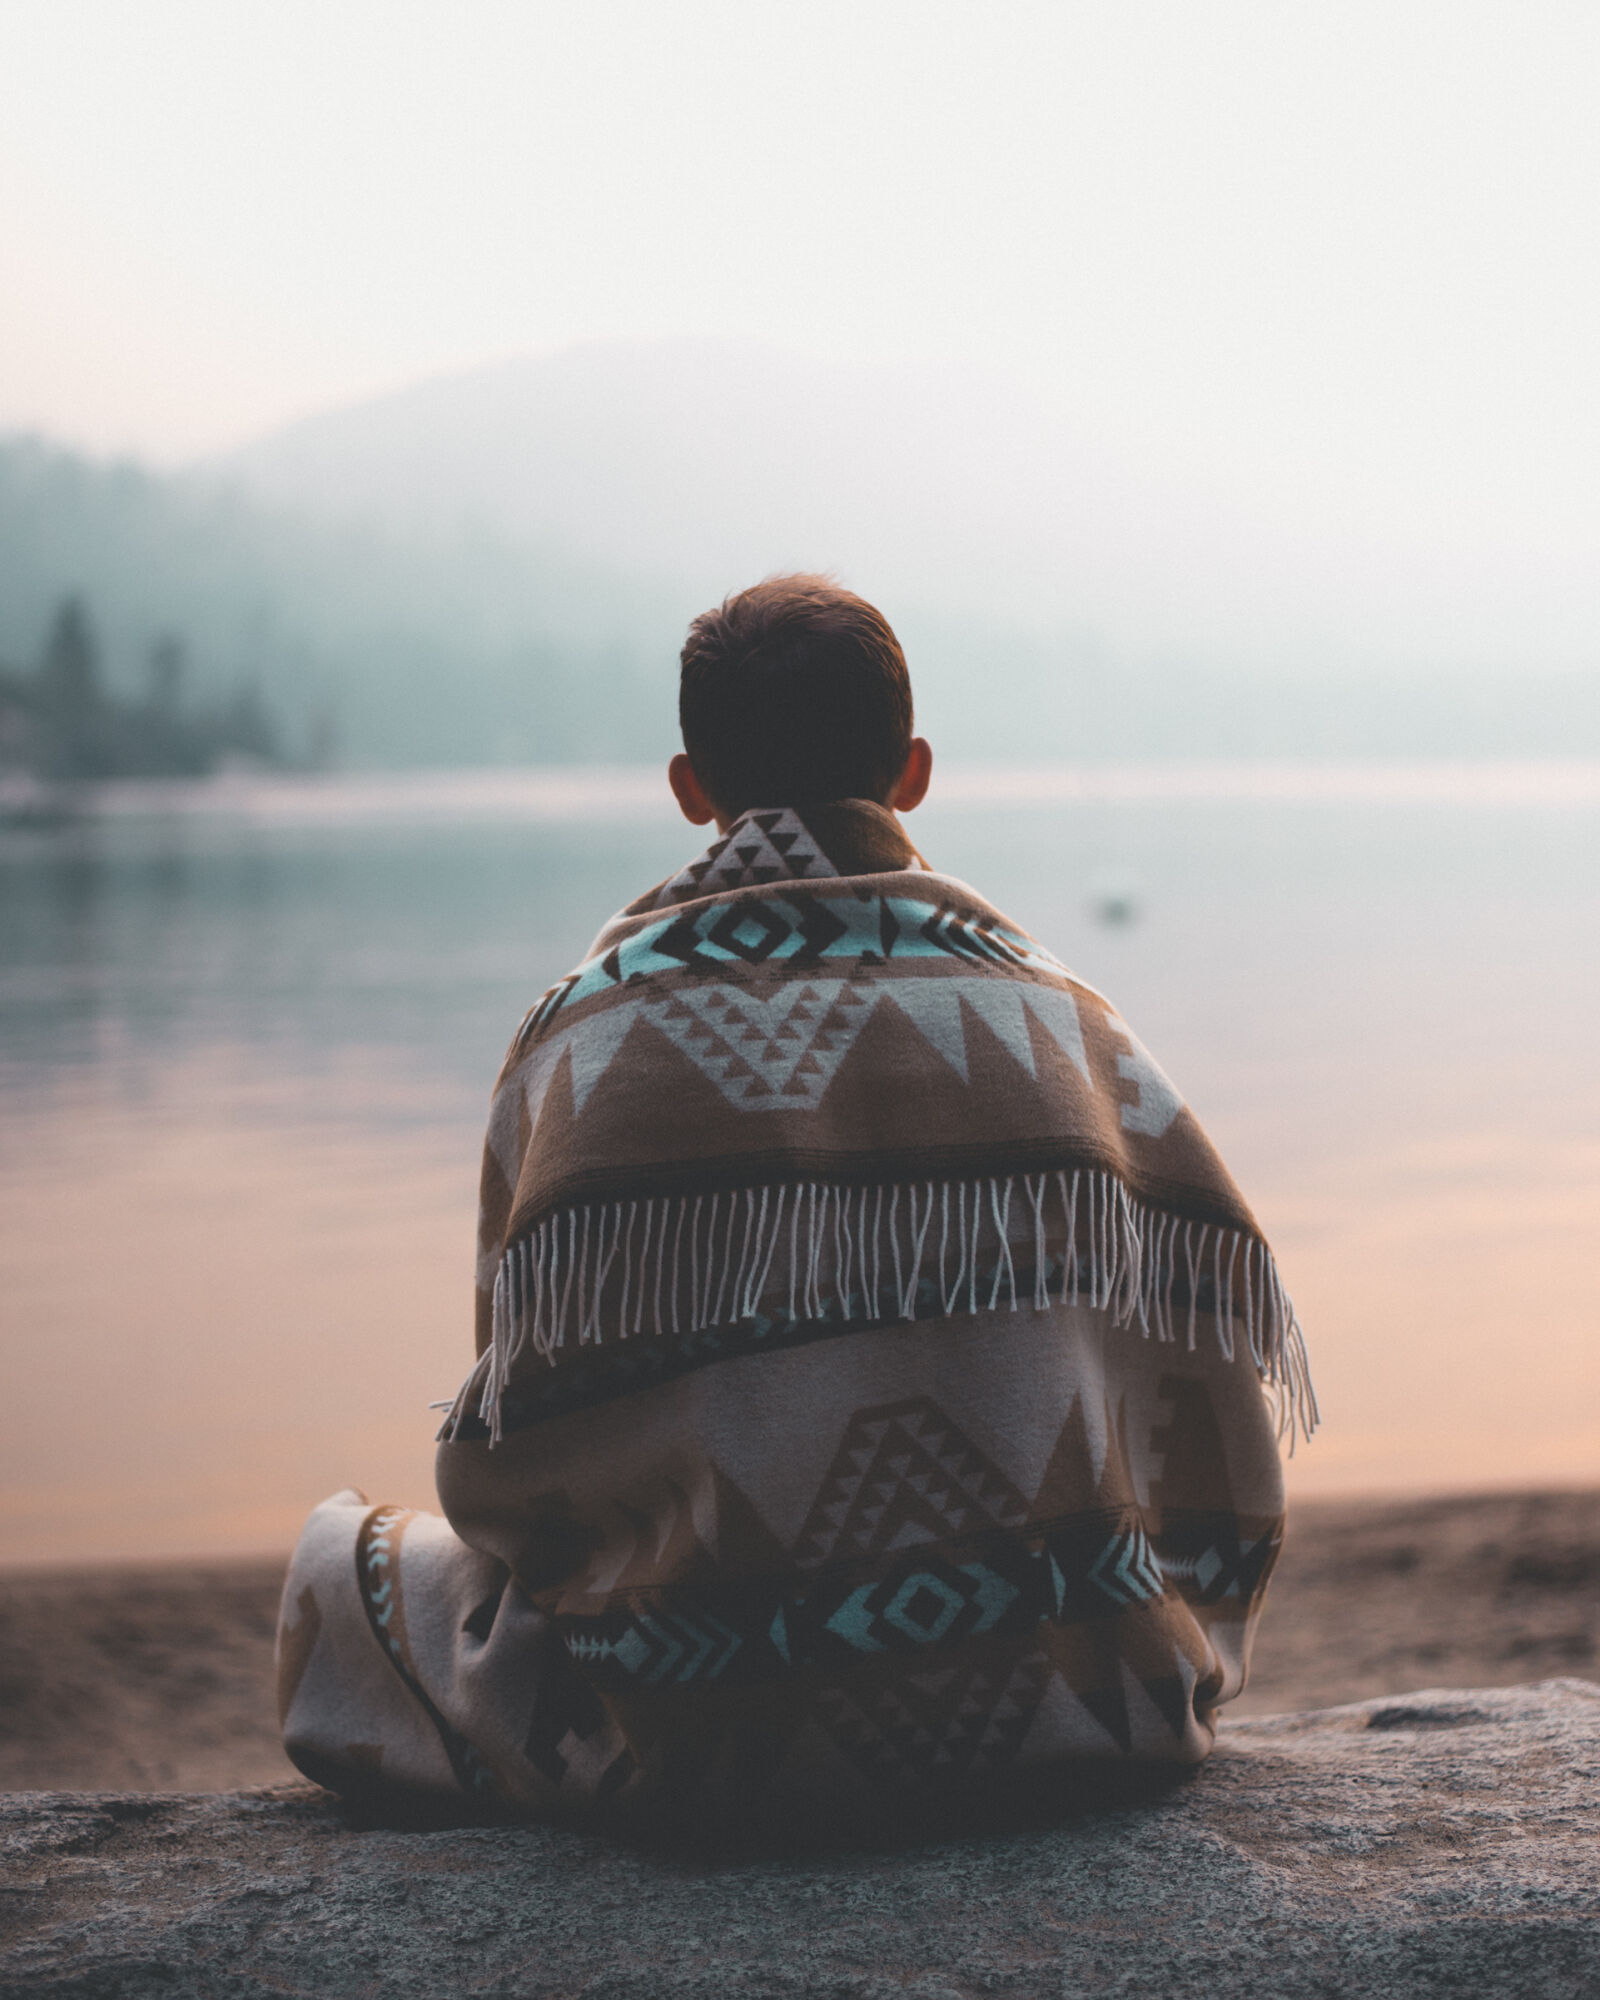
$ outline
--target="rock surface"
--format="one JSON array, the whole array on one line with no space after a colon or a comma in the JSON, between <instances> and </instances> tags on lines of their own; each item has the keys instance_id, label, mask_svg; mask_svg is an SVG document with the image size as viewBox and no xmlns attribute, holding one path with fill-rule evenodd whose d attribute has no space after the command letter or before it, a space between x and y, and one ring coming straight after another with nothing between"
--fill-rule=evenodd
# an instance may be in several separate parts
<instances>
[{"instance_id":1,"label":"rock surface","mask_svg":"<svg viewBox=\"0 0 1600 2000\"><path fill-rule=\"evenodd\" d=\"M358 1831L310 1787L207 1796L29 1793L0 1798L4 1870L0 1995L421 1996L862 1996L954 2000L977 1995L1298 1996L1518 1996L1518 2000L1588 2000L1600 1984L1600 1684L1562 1679L1510 1690L1445 1691L1226 1725L1212 1763L1159 1798L1067 1818L1049 1828L886 1851L712 1864L644 1854L552 1828Z\"/></svg>"}]
</instances>

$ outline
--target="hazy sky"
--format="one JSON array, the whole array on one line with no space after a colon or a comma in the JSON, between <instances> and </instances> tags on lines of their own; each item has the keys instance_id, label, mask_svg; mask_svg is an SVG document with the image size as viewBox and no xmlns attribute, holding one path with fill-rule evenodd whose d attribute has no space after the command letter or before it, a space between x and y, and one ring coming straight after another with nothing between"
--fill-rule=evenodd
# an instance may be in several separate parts
<instances>
[{"instance_id":1,"label":"hazy sky","mask_svg":"<svg viewBox=\"0 0 1600 2000\"><path fill-rule=\"evenodd\" d=\"M292 416L440 372L594 336L731 333L833 358L975 364L1050 398L1078 429L1131 469L1297 521L1354 521L1425 543L1570 563L1600 549L1600 227L1600 5L1330 0L1325 4L885 4L885 0L409 5L400 0L0 0L0 424L170 460L246 437Z\"/></svg>"}]
</instances>

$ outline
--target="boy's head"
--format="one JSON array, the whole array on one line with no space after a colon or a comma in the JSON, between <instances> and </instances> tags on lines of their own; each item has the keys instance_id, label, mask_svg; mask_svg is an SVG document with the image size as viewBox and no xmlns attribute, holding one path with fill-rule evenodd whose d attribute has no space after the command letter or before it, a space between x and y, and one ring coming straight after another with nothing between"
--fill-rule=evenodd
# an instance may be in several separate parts
<instances>
[{"instance_id":1,"label":"boy's head","mask_svg":"<svg viewBox=\"0 0 1600 2000\"><path fill-rule=\"evenodd\" d=\"M872 605L823 577L801 574L769 578L694 619L681 655L680 720L686 755L674 758L668 774L682 808L698 824L714 817L723 825L750 808L862 797L905 810L918 803L927 785L928 745L912 736L912 691L903 653L887 621Z\"/></svg>"}]
</instances>

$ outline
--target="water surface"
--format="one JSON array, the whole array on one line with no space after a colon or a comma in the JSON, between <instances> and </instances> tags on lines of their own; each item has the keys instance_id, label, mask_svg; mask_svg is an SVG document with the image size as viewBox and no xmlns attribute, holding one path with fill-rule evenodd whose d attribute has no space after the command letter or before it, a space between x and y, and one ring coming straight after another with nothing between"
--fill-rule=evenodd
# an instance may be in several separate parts
<instances>
[{"instance_id":1,"label":"water surface","mask_svg":"<svg viewBox=\"0 0 1600 2000\"><path fill-rule=\"evenodd\" d=\"M508 1036L533 998L580 956L604 917L698 845L648 773L181 787L119 796L103 818L53 831L0 833L0 1561L284 1548L310 1504L338 1485L425 1504L431 1496L431 1400L451 1393L469 1362L473 1208L483 1108ZM955 774L909 824L931 862L971 881L1119 1003L1203 1117L1271 1235L1307 1326L1327 1426L1290 1472L1299 1491L1593 1482L1600 1460L1600 1060L1600 784L1591 770L1222 772Z\"/></svg>"}]
</instances>

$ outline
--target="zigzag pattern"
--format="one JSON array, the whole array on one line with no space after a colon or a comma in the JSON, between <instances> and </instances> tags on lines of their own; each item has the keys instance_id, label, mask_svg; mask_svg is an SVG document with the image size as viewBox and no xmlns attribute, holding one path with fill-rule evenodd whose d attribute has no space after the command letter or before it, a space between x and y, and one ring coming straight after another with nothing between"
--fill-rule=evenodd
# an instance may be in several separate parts
<instances>
[{"instance_id":1,"label":"zigzag pattern","mask_svg":"<svg viewBox=\"0 0 1600 2000\"><path fill-rule=\"evenodd\" d=\"M694 861L661 886L654 900L660 907L702 894L785 879L830 876L837 873L797 814L786 808L748 813Z\"/></svg>"},{"instance_id":2,"label":"zigzag pattern","mask_svg":"<svg viewBox=\"0 0 1600 2000\"><path fill-rule=\"evenodd\" d=\"M991 1528L951 1541L918 1531L911 1551L827 1570L808 1583L768 1577L746 1582L665 1585L615 1601L598 1614L561 1613L556 1620L569 1654L597 1687L613 1690L697 1683L751 1684L817 1665L841 1666L887 1655L919 1654L970 1639L1022 1637L1045 1626L1062 1627L1100 1620L1159 1599L1165 1587L1142 1525L1132 1513L1112 1511L1076 1516L1019 1532ZM917 1510L907 1505L901 1518L915 1520Z\"/></svg>"},{"instance_id":3,"label":"zigzag pattern","mask_svg":"<svg viewBox=\"0 0 1600 2000\"><path fill-rule=\"evenodd\" d=\"M795 967L851 958L864 968L894 960L955 959L1005 975L1025 968L1058 980L1070 977L1060 960L1023 934L996 922L957 917L947 904L919 898L824 894L797 887L759 898L687 907L646 925L582 965L547 991L525 1019L523 1031L548 1023L557 1013L616 988L664 973L687 970L713 979L739 966L773 963Z\"/></svg>"},{"instance_id":4,"label":"zigzag pattern","mask_svg":"<svg viewBox=\"0 0 1600 2000\"><path fill-rule=\"evenodd\" d=\"M1110 1537L1088 1572L1089 1580L1117 1604L1138 1604L1160 1596L1164 1588L1162 1568L1157 1561L1141 1522L1136 1522L1131 1527Z\"/></svg>"},{"instance_id":5,"label":"zigzag pattern","mask_svg":"<svg viewBox=\"0 0 1600 2000\"><path fill-rule=\"evenodd\" d=\"M732 1103L750 1109L776 1099L800 1100L802 1108L816 1107L877 996L845 979L780 986L769 998L729 986L686 987L665 1002L643 1008L644 1015L686 1053Z\"/></svg>"}]
</instances>

